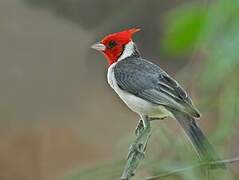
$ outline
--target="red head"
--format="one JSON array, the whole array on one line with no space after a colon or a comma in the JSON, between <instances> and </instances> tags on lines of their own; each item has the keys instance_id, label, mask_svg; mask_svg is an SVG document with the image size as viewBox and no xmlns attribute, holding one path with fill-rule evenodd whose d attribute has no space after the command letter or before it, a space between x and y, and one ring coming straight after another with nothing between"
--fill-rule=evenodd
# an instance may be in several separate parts
<instances>
[{"instance_id":1,"label":"red head","mask_svg":"<svg viewBox=\"0 0 239 180\"><path fill-rule=\"evenodd\" d=\"M104 54L110 65L117 61L118 58L120 57L124 50L124 48L132 39L132 35L137 32L141 30L137 28L133 28L128 30L127 30L108 35L103 38L100 42L95 44L91 46L92 48L102 52Z\"/></svg>"}]
</instances>

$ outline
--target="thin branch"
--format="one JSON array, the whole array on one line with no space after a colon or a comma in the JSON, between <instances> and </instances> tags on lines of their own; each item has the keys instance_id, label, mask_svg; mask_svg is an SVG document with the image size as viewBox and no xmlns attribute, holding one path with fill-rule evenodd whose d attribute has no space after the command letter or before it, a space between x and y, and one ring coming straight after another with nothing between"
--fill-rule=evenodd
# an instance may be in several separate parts
<instances>
[{"instance_id":1,"label":"thin branch","mask_svg":"<svg viewBox=\"0 0 239 180\"><path fill-rule=\"evenodd\" d=\"M143 124L141 120L140 120L137 127L135 131L136 137L135 141L133 143L130 147L127 158L127 161L125 165L124 170L121 177L122 180L128 180L132 177L134 176L136 169L138 166L140 162L144 157L144 154L146 150L147 144L151 134L150 121L147 121L147 125L145 129L143 126Z\"/></svg>"},{"instance_id":2,"label":"thin branch","mask_svg":"<svg viewBox=\"0 0 239 180\"><path fill-rule=\"evenodd\" d=\"M237 162L239 162L239 157L234 157L236 158L222 160L209 162L210 163L201 163L191 166L179 169L174 170L167 172L162 173L159 175L146 178L146 180L157 180L157 179L166 177L171 176L173 175L182 173L182 172L198 168L206 166L209 166L221 164L223 163L230 164Z\"/></svg>"}]
</instances>

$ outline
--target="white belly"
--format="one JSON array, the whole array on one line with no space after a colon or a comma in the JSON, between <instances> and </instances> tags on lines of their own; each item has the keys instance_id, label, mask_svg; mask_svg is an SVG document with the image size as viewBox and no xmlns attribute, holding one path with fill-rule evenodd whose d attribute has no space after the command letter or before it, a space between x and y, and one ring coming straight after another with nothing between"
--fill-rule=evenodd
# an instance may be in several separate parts
<instances>
[{"instance_id":1,"label":"white belly","mask_svg":"<svg viewBox=\"0 0 239 180\"><path fill-rule=\"evenodd\" d=\"M113 68L116 64L114 63L109 67L107 76L108 82L110 85L124 102L131 110L139 114L140 115L147 115L153 117L158 117L162 118L163 117L172 116L172 115L167 109L162 106L158 105L156 105L143 99L138 97L119 88L119 87L116 82L113 70Z\"/></svg>"}]
</instances>

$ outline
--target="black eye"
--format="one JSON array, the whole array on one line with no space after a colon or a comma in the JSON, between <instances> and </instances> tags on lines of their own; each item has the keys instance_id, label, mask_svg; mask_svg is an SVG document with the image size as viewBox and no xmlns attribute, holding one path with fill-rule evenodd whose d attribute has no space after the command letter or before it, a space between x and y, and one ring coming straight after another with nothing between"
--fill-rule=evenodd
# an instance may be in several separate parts
<instances>
[{"instance_id":1,"label":"black eye","mask_svg":"<svg viewBox=\"0 0 239 180\"><path fill-rule=\"evenodd\" d=\"M110 41L108 44L108 48L112 48L116 46L118 44L114 41Z\"/></svg>"}]
</instances>

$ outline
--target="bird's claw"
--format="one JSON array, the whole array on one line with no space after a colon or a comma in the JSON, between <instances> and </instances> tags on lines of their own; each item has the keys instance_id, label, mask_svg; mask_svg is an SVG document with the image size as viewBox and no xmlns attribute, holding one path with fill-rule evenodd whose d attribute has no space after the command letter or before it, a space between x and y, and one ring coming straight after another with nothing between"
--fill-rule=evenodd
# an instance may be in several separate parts
<instances>
[{"instance_id":1,"label":"bird's claw","mask_svg":"<svg viewBox=\"0 0 239 180\"><path fill-rule=\"evenodd\" d=\"M151 118L148 120L152 121L159 120L163 120L168 117L150 117Z\"/></svg>"},{"instance_id":2,"label":"bird's claw","mask_svg":"<svg viewBox=\"0 0 239 180\"><path fill-rule=\"evenodd\" d=\"M135 130L135 133L137 137L145 128L142 120L140 119ZM167 117L150 117L149 120L152 121L159 120L163 120Z\"/></svg>"}]
</instances>

